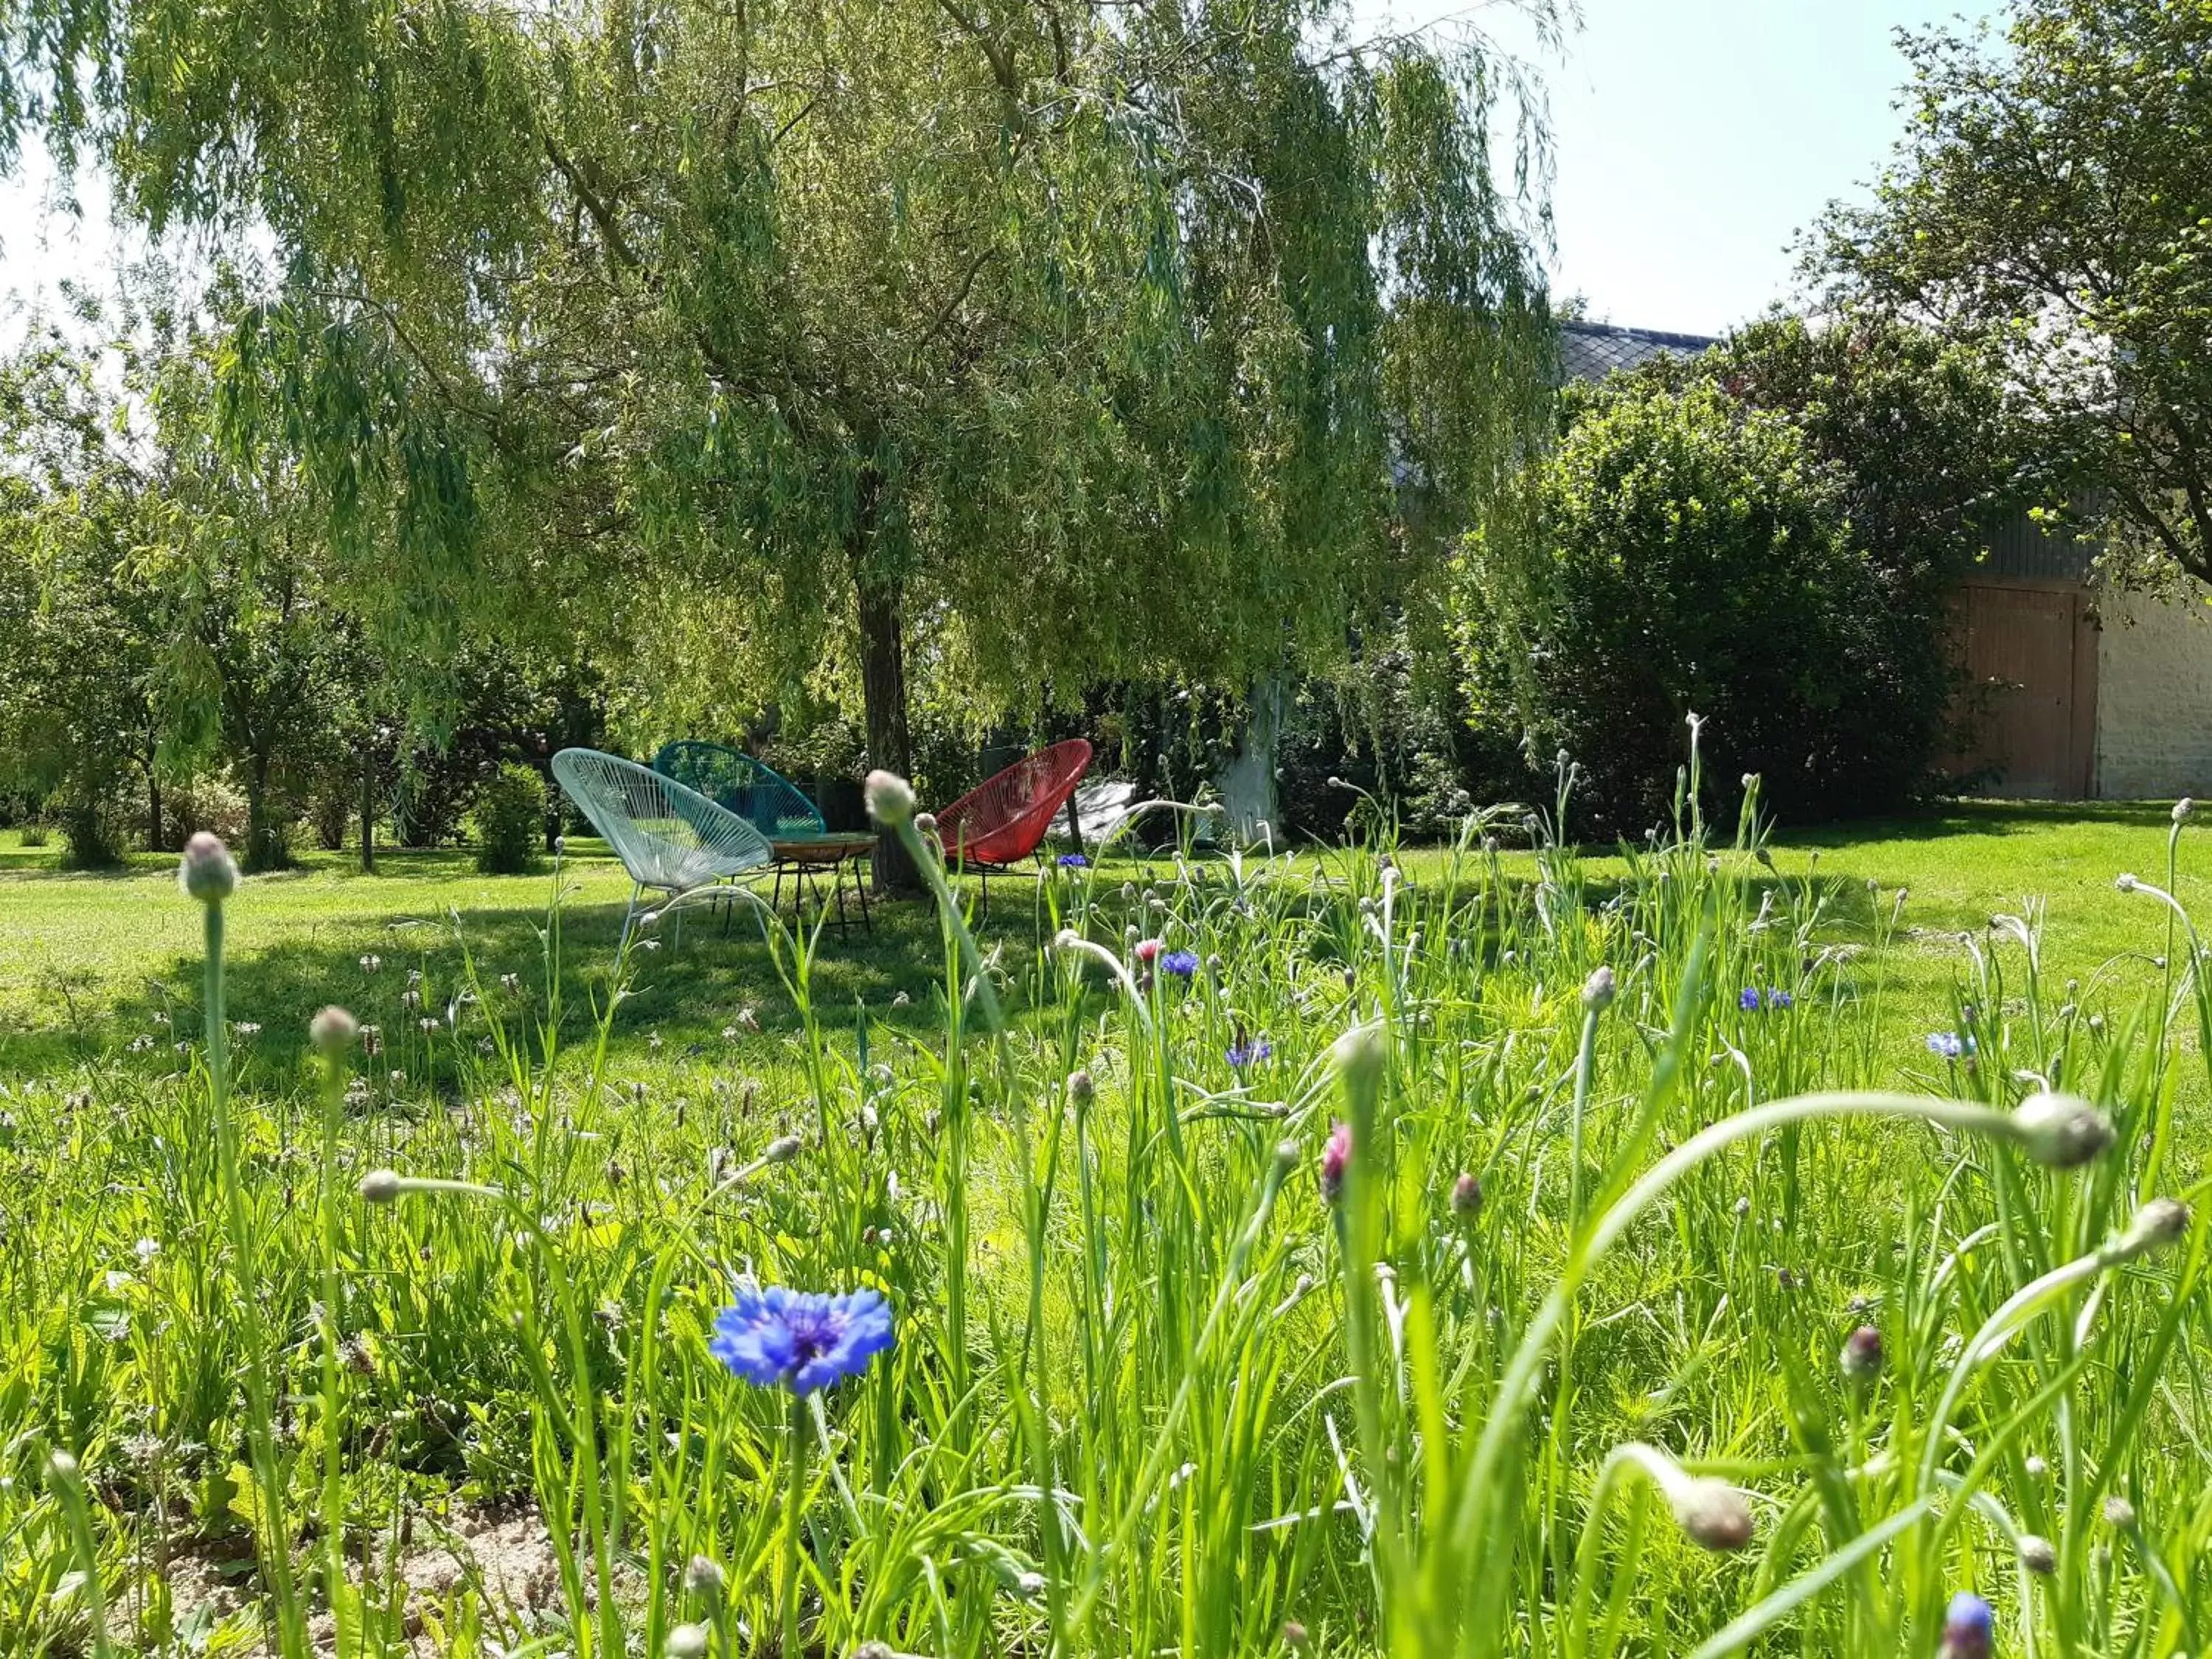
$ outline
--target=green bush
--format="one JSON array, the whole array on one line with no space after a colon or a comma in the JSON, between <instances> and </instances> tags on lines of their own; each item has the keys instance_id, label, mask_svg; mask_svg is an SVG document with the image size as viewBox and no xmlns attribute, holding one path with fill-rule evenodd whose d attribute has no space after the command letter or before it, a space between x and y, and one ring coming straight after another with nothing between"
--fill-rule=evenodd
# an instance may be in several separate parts
<instances>
[{"instance_id":1,"label":"green bush","mask_svg":"<svg viewBox=\"0 0 2212 1659\"><path fill-rule=\"evenodd\" d=\"M1485 715L1516 724L1531 754L1566 750L1583 768L1579 823L1633 835L1664 817L1672 799L1688 715L1707 719L1704 749L1724 809L1743 774L1762 774L1768 799L1799 822L1889 804L1904 780L1925 772L1926 746L1898 767L1893 734L1931 729L1917 684L1895 674L1884 584L1850 537L1837 478L1785 418L1747 408L1711 384L1679 391L1626 379L1570 399L1573 420L1555 453L1529 470L1512 529L1469 540L1458 594L1473 692Z\"/></svg>"},{"instance_id":2,"label":"green bush","mask_svg":"<svg viewBox=\"0 0 2212 1659\"><path fill-rule=\"evenodd\" d=\"M533 869L544 841L547 798L544 780L536 770L519 763L504 764L479 787L471 814L477 869L489 874L521 874Z\"/></svg>"}]
</instances>

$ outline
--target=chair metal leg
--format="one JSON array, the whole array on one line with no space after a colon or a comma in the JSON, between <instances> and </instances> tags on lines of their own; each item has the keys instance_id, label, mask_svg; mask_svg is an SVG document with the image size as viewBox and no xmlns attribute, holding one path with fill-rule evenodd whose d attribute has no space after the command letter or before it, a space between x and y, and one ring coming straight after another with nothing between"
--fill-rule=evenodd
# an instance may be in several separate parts
<instances>
[{"instance_id":1,"label":"chair metal leg","mask_svg":"<svg viewBox=\"0 0 2212 1659\"><path fill-rule=\"evenodd\" d=\"M618 955L626 951L638 911L638 901L643 890L641 884L634 884L618 945Z\"/></svg>"}]
</instances>

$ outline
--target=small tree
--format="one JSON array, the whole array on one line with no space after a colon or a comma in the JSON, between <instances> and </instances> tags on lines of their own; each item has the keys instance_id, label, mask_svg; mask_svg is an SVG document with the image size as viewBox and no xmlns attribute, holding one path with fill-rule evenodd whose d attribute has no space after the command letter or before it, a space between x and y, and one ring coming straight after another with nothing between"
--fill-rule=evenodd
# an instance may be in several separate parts
<instances>
[{"instance_id":1,"label":"small tree","mask_svg":"<svg viewBox=\"0 0 2212 1659\"><path fill-rule=\"evenodd\" d=\"M1867 556L1849 540L1837 481L1815 462L1801 434L1781 416L1745 409L1712 384L1695 384L1681 392L1632 378L1575 397L1571 423L1558 451L1524 477L1526 517L1517 533L1471 537L1462 562L1460 599L1474 696L1486 716L1517 725L1535 754L1564 748L1585 769L1584 800L1606 826L1633 832L1667 811L1692 714L1711 721L1705 749L1717 776L1757 771L1784 811L1814 817L1878 804L1895 778L1870 779L1860 758L1879 748L1906 694L1889 679L1881 647L1883 594Z\"/></svg>"},{"instance_id":2,"label":"small tree","mask_svg":"<svg viewBox=\"0 0 2212 1659\"><path fill-rule=\"evenodd\" d=\"M511 763L501 767L478 788L471 817L476 847L476 867L489 874L520 874L533 869L545 838L547 793L544 779L532 768Z\"/></svg>"},{"instance_id":3,"label":"small tree","mask_svg":"<svg viewBox=\"0 0 2212 1659\"><path fill-rule=\"evenodd\" d=\"M135 785L145 787L150 843L162 837L158 711L153 690L167 634L165 603L134 556L159 523L94 359L73 347L52 323L39 323L0 371L0 766L46 799L68 834L71 863L99 866L118 859Z\"/></svg>"}]
</instances>

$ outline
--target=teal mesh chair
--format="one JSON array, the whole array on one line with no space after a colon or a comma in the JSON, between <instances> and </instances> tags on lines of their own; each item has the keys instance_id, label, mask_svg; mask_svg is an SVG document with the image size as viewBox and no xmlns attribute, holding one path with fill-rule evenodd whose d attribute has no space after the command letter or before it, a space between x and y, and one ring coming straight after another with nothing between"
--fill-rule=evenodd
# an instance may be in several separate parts
<instances>
[{"instance_id":1,"label":"teal mesh chair","mask_svg":"<svg viewBox=\"0 0 2212 1659\"><path fill-rule=\"evenodd\" d=\"M622 936L625 948L645 893L661 890L673 896L768 866L774 855L769 840L756 826L684 784L638 763L592 750L572 747L556 754L551 764L556 779L616 853L634 884Z\"/></svg>"},{"instance_id":2,"label":"teal mesh chair","mask_svg":"<svg viewBox=\"0 0 2212 1659\"><path fill-rule=\"evenodd\" d=\"M681 740L665 744L653 761L653 770L684 785L750 823L770 841L818 836L827 832L824 818L814 803L792 782L763 763L736 749L707 741Z\"/></svg>"}]
</instances>

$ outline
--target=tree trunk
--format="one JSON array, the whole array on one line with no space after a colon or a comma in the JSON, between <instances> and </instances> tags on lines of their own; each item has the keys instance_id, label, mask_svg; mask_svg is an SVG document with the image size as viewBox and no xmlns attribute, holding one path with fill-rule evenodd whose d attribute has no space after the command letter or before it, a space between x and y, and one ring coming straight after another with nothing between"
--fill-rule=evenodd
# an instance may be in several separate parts
<instances>
[{"instance_id":1,"label":"tree trunk","mask_svg":"<svg viewBox=\"0 0 2212 1659\"><path fill-rule=\"evenodd\" d=\"M900 593L896 583L872 580L856 568L861 675L869 765L911 778L911 754L907 717ZM873 861L875 884L878 893L911 893L920 889L919 873L895 835L881 833Z\"/></svg>"},{"instance_id":2,"label":"tree trunk","mask_svg":"<svg viewBox=\"0 0 2212 1659\"><path fill-rule=\"evenodd\" d=\"M362 758L362 784L359 805L360 823L360 868L365 873L374 873L375 869L374 838L376 757L373 749L365 748Z\"/></svg>"},{"instance_id":3,"label":"tree trunk","mask_svg":"<svg viewBox=\"0 0 2212 1659\"><path fill-rule=\"evenodd\" d=\"M246 856L244 866L248 873L260 873L285 867L289 861L282 827L271 818L269 795L270 760L268 757L256 754L247 774L248 825Z\"/></svg>"},{"instance_id":4,"label":"tree trunk","mask_svg":"<svg viewBox=\"0 0 2212 1659\"><path fill-rule=\"evenodd\" d=\"M155 774L149 767L146 774L149 804L148 851L158 853L167 850L162 793Z\"/></svg>"}]
</instances>

